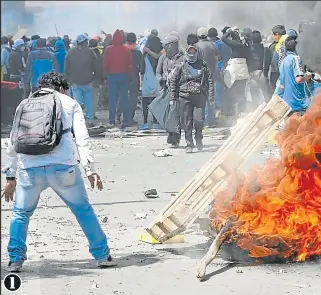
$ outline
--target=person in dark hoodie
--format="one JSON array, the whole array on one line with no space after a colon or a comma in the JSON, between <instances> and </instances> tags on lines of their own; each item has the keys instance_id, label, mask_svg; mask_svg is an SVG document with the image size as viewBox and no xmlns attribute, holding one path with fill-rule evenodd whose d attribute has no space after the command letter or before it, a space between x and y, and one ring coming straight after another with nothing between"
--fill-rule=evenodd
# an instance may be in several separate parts
<instances>
[{"instance_id":1,"label":"person in dark hoodie","mask_svg":"<svg viewBox=\"0 0 321 295\"><path fill-rule=\"evenodd\" d=\"M132 55L130 51L127 47L123 45L123 42L121 34L117 29L113 35L112 45L106 48L104 53L103 60L103 70L105 77L107 77L108 84L109 98L109 123L114 126L116 122L116 110L118 98L120 95L121 103L121 107L123 114L123 127L126 127L130 125L130 108L128 99L128 95L129 81L133 71L132 64Z\"/></svg>"},{"instance_id":2,"label":"person in dark hoodie","mask_svg":"<svg viewBox=\"0 0 321 295\"><path fill-rule=\"evenodd\" d=\"M80 105L84 105L86 110L86 118L88 127L93 127L94 114L93 103L93 82L101 79L97 57L93 50L88 47L88 42L89 38L83 34L79 34L76 39L76 45L68 51L65 61L65 77L71 84L73 98L77 100Z\"/></svg>"},{"instance_id":3,"label":"person in dark hoodie","mask_svg":"<svg viewBox=\"0 0 321 295\"><path fill-rule=\"evenodd\" d=\"M182 52L179 48L179 39L174 36L170 36L165 38L164 43L164 47L165 53L159 59L156 71L156 76L160 85L162 92L167 92L169 88L170 77L176 67L182 64L184 56ZM169 133L167 139L167 143L172 145L173 148L179 148L180 137L181 137L180 133Z\"/></svg>"},{"instance_id":4,"label":"person in dark hoodie","mask_svg":"<svg viewBox=\"0 0 321 295\"><path fill-rule=\"evenodd\" d=\"M260 32L255 29L252 33L252 50L251 65L249 68L249 73L251 77L250 89L253 106L256 108L261 102L259 99L260 97L260 93L261 91L266 101L265 94L265 84L263 72L264 52L264 47L262 43L262 37Z\"/></svg>"},{"instance_id":5,"label":"person in dark hoodie","mask_svg":"<svg viewBox=\"0 0 321 295\"><path fill-rule=\"evenodd\" d=\"M67 53L64 42L60 40L57 40L54 47L55 49L55 54L57 61L59 65L59 72L57 73L64 74L64 66L65 60Z\"/></svg>"},{"instance_id":6,"label":"person in dark hoodie","mask_svg":"<svg viewBox=\"0 0 321 295\"><path fill-rule=\"evenodd\" d=\"M186 55L182 64L175 67L175 69L171 75L169 84L171 104L179 103L180 107L181 124L185 132L186 147L185 149L186 153L192 153L194 148L193 135L193 129L195 129L195 135L196 147L200 152L203 148L203 144L202 142L203 136L202 131L204 123L204 115L206 102L214 98L214 85L210 69L208 68L206 63L198 57L198 49L194 46L188 46L186 50Z\"/></svg>"},{"instance_id":7,"label":"person in dark hoodie","mask_svg":"<svg viewBox=\"0 0 321 295\"><path fill-rule=\"evenodd\" d=\"M36 41L37 42L37 46L35 50L30 52L27 61L25 75L25 88L28 94L30 91L30 84L32 93L38 89L38 80L42 75L53 71L58 74L59 70L59 66L57 60L53 52L48 51L46 47L46 39L41 38Z\"/></svg>"},{"instance_id":8,"label":"person in dark hoodie","mask_svg":"<svg viewBox=\"0 0 321 295\"><path fill-rule=\"evenodd\" d=\"M70 48L70 43L71 43L70 39L68 35L64 35L63 37L63 41L65 46L66 51L68 51Z\"/></svg>"},{"instance_id":9,"label":"person in dark hoodie","mask_svg":"<svg viewBox=\"0 0 321 295\"><path fill-rule=\"evenodd\" d=\"M156 71L158 60L161 54L162 49L163 51L163 46L158 35L158 31L155 29L153 29L148 37L146 42L144 48L147 48L144 51L144 57L147 53L149 55L149 59L154 71L155 74L156 72ZM156 58L154 54L152 54L151 56L150 51L156 54L157 56Z\"/></svg>"}]
</instances>

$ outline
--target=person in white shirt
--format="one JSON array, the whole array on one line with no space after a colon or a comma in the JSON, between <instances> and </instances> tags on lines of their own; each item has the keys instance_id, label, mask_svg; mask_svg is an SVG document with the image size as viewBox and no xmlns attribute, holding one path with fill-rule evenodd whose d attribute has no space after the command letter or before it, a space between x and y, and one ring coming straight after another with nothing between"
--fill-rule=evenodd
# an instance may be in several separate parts
<instances>
[{"instance_id":1,"label":"person in white shirt","mask_svg":"<svg viewBox=\"0 0 321 295\"><path fill-rule=\"evenodd\" d=\"M11 272L20 272L26 256L26 242L29 220L37 206L41 193L49 187L53 189L72 211L81 227L89 242L89 250L100 268L117 265L111 258L106 236L101 227L97 217L89 201L85 186L78 165L81 162L92 188L96 185L99 190L103 189L102 181L94 168L94 158L90 139L88 133L82 109L77 101L64 94L69 88L66 80L61 74L49 73L42 76L39 80L39 88L45 91L55 91L61 100L62 110L62 120L64 128L69 128L70 132L63 134L60 143L50 153L42 155L35 155L17 154L10 141L7 150L8 164L2 171L7 176L7 182L3 194L7 202L13 201L15 191L15 199L10 228L10 237L8 246L9 264ZM19 176L16 181L16 172Z\"/></svg>"}]
</instances>

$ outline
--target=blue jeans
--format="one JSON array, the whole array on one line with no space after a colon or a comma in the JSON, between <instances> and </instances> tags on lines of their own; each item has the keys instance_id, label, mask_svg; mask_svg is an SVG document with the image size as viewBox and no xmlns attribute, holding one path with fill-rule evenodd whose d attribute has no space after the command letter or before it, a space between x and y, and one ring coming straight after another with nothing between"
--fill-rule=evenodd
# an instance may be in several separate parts
<instances>
[{"instance_id":1,"label":"blue jeans","mask_svg":"<svg viewBox=\"0 0 321 295\"><path fill-rule=\"evenodd\" d=\"M108 77L109 104L109 124L115 124L116 109L117 105L118 97L120 100L121 104L121 109L123 113L123 124L127 127L130 123L130 108L128 95L129 85L129 79L128 74L110 74Z\"/></svg>"},{"instance_id":2,"label":"blue jeans","mask_svg":"<svg viewBox=\"0 0 321 295\"><path fill-rule=\"evenodd\" d=\"M93 86L91 82L90 84L84 85L72 84L71 91L72 89L72 95L75 100L81 105L84 105L86 110L86 120L91 121L93 121L94 117L93 96Z\"/></svg>"},{"instance_id":3,"label":"blue jeans","mask_svg":"<svg viewBox=\"0 0 321 295\"><path fill-rule=\"evenodd\" d=\"M10 225L10 237L8 247L9 258L11 262L19 262L25 260L27 251L26 242L29 220L37 206L41 192L50 187L52 188L72 211L87 238L89 242L89 251L96 260L104 260L108 258L109 254L109 249L106 236L102 229L90 203L89 202L83 179L77 166L59 165L31 168L19 171L19 177L17 183L13 213Z\"/></svg>"}]
</instances>

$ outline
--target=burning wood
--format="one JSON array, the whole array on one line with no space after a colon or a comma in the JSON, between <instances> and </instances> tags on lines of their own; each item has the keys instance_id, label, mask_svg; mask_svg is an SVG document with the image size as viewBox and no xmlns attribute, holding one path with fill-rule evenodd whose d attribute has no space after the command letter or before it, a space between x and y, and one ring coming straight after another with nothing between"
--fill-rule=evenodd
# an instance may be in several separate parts
<instances>
[{"instance_id":1,"label":"burning wood","mask_svg":"<svg viewBox=\"0 0 321 295\"><path fill-rule=\"evenodd\" d=\"M226 239L227 235L226 235L231 228L233 224L234 220L234 218L229 218L225 224L224 224L214 240L208 252L207 253L199 263L197 269L197 278L201 281L203 281L206 273L206 268L215 258L221 246L225 239Z\"/></svg>"},{"instance_id":2,"label":"burning wood","mask_svg":"<svg viewBox=\"0 0 321 295\"><path fill-rule=\"evenodd\" d=\"M288 261L303 261L314 256L321 255L321 108L321 94L315 98L311 107L303 117L293 116L289 118L284 129L277 134L276 138L281 154L281 159L269 159L263 167L254 167L250 173L233 175L230 179L226 188L217 194L213 208L209 216L213 227L216 231L233 216L236 220L231 229L228 242L234 243L241 249L247 251L249 256L257 259L277 256Z\"/></svg>"}]
</instances>

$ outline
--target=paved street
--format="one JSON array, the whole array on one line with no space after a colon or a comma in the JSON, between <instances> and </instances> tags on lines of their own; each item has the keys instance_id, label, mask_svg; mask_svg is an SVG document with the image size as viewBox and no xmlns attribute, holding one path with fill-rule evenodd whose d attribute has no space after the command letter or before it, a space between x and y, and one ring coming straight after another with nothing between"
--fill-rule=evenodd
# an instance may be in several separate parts
<instances>
[{"instance_id":1,"label":"paved street","mask_svg":"<svg viewBox=\"0 0 321 295\"><path fill-rule=\"evenodd\" d=\"M97 269L88 251L87 242L74 217L61 200L50 189L42 194L39 206L30 222L28 238L28 259L24 265L24 272L20 274L23 280L22 287L16 294L27 295L86 295L90 294L109 295L118 294L131 295L164 295L211 294L224 295L232 294L245 295L321 295L321 261L295 264L248 266L231 266L218 257L208 269L207 281L201 283L196 279L195 272L197 262L206 252L209 246L208 239L202 234L203 228L197 223L187 230L184 244L160 245L151 245L138 241L138 235L154 217L184 185L212 155L222 142L214 139L209 135L204 138L205 148L203 152L186 155L184 149L173 151L174 155L169 157L156 157L152 155L154 151L167 147L165 136L155 136L135 138L116 139L108 138L94 139L95 152L98 170L102 177L105 186L102 192L89 190L90 200L100 220L109 219L102 225L108 237L113 256L117 259L119 266L113 269ZM2 279L6 275L8 231L12 205L2 202L1 209L1 273ZM160 197L156 199L146 199L144 195L145 190L156 188ZM262 162L265 156L259 153L252 162ZM146 213L147 217L143 220L134 216L138 213ZM11 293L2 289L2 294L6 295ZM2 165L5 160L2 152ZM5 179L2 175L2 186Z\"/></svg>"}]
</instances>

